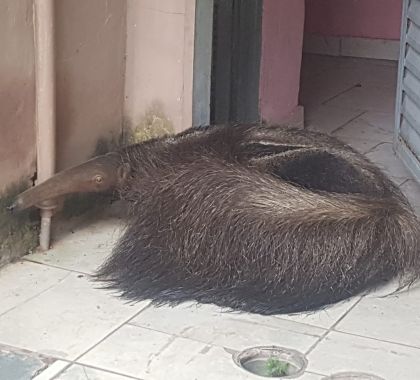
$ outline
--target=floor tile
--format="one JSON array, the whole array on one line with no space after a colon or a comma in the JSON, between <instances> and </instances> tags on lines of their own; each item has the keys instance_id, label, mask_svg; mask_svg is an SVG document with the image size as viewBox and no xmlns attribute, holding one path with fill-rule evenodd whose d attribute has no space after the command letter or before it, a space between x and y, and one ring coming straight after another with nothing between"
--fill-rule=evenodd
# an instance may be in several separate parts
<instances>
[{"instance_id":1,"label":"floor tile","mask_svg":"<svg viewBox=\"0 0 420 380\"><path fill-rule=\"evenodd\" d=\"M69 272L59 269L52 268L35 263L26 262L22 261L8 265L0 270L0 314L1 314L21 304L33 297L58 283L70 274Z\"/></svg>"},{"instance_id":2,"label":"floor tile","mask_svg":"<svg viewBox=\"0 0 420 380\"><path fill-rule=\"evenodd\" d=\"M380 87L367 86L363 87L355 87L327 102L326 105L363 111L370 111L388 113L394 112L395 106L395 89L391 87Z\"/></svg>"},{"instance_id":3,"label":"floor tile","mask_svg":"<svg viewBox=\"0 0 420 380\"><path fill-rule=\"evenodd\" d=\"M53 380L61 380L128 380L133 378L121 375L108 372L79 365L73 365Z\"/></svg>"},{"instance_id":4,"label":"floor tile","mask_svg":"<svg viewBox=\"0 0 420 380\"><path fill-rule=\"evenodd\" d=\"M392 294L396 294L398 291L400 287L400 283L398 279L395 279L388 281L381 284L364 296L367 298L378 298L390 296Z\"/></svg>"},{"instance_id":5,"label":"floor tile","mask_svg":"<svg viewBox=\"0 0 420 380\"><path fill-rule=\"evenodd\" d=\"M146 377L146 380L167 380L170 373L171 379L180 380L188 379L207 380L217 380L221 379L238 380L255 380L256 376L249 373L235 364L232 357L232 354L222 348L197 344L197 342L189 341L181 338L176 340L153 361L150 367L150 375ZM304 376L299 379L307 380L311 379Z\"/></svg>"},{"instance_id":6,"label":"floor tile","mask_svg":"<svg viewBox=\"0 0 420 380\"><path fill-rule=\"evenodd\" d=\"M407 292L382 298L376 297L363 298L356 306L337 326L336 330L392 342L420 347L420 287Z\"/></svg>"},{"instance_id":7,"label":"floor tile","mask_svg":"<svg viewBox=\"0 0 420 380\"><path fill-rule=\"evenodd\" d=\"M360 297L355 297L347 301L331 306L330 308L312 313L303 313L295 315L283 315L276 318L278 318L307 324L327 329L331 328L339 319L343 317L354 304L359 301Z\"/></svg>"},{"instance_id":8,"label":"floor tile","mask_svg":"<svg viewBox=\"0 0 420 380\"><path fill-rule=\"evenodd\" d=\"M383 130L388 132L393 135L395 128L395 116L394 112L390 113L378 112L369 111L364 113L361 117L362 119L371 125L375 126Z\"/></svg>"},{"instance_id":9,"label":"floor tile","mask_svg":"<svg viewBox=\"0 0 420 380\"><path fill-rule=\"evenodd\" d=\"M323 75L311 79L306 83L302 84L299 97L302 104L306 107L312 107L316 106L321 105L333 98L354 88L354 84L338 81L333 78L328 76Z\"/></svg>"},{"instance_id":10,"label":"floor tile","mask_svg":"<svg viewBox=\"0 0 420 380\"><path fill-rule=\"evenodd\" d=\"M333 135L362 153L368 152L369 150L378 145L378 143L392 143L393 139L392 133L380 127L370 124L361 118L357 118L344 127L333 133Z\"/></svg>"},{"instance_id":11,"label":"floor tile","mask_svg":"<svg viewBox=\"0 0 420 380\"><path fill-rule=\"evenodd\" d=\"M400 187L401 189L408 199L413 208L417 211L418 215L420 215L419 213L420 209L420 184L414 180L410 180L406 182Z\"/></svg>"},{"instance_id":12,"label":"floor tile","mask_svg":"<svg viewBox=\"0 0 420 380\"><path fill-rule=\"evenodd\" d=\"M51 380L55 379L56 374L57 375L69 365L69 362L68 362L61 360L57 360L49 366L43 371L33 378L33 380Z\"/></svg>"},{"instance_id":13,"label":"floor tile","mask_svg":"<svg viewBox=\"0 0 420 380\"><path fill-rule=\"evenodd\" d=\"M127 325L120 329L86 355L80 359L80 363L85 363L132 376L140 377L146 380L165 380L169 378L175 380L192 379L203 380L212 379L253 380L256 376L251 376L234 364L231 353L220 347L216 347L199 342L133 326Z\"/></svg>"},{"instance_id":14,"label":"floor tile","mask_svg":"<svg viewBox=\"0 0 420 380\"><path fill-rule=\"evenodd\" d=\"M286 320L281 320L275 317L268 317L243 313L220 312L218 308L207 305L198 306L186 304L176 307L151 307L145 310L136 317L130 323L140 326L216 345L240 350L247 346L260 345L275 345L284 346L301 351L305 351L324 333L323 329Z\"/></svg>"},{"instance_id":15,"label":"floor tile","mask_svg":"<svg viewBox=\"0 0 420 380\"><path fill-rule=\"evenodd\" d=\"M73 359L78 356L144 307L148 303L141 303L134 305L128 305L116 297L110 295L106 291L94 288L96 285L89 281L85 276L73 273L56 286L12 310L0 317L0 343L22 348L59 358Z\"/></svg>"},{"instance_id":16,"label":"floor tile","mask_svg":"<svg viewBox=\"0 0 420 380\"><path fill-rule=\"evenodd\" d=\"M336 67L339 65L340 58L334 58L329 56L314 54L303 54L302 58L301 79L303 83L323 73Z\"/></svg>"},{"instance_id":17,"label":"floor tile","mask_svg":"<svg viewBox=\"0 0 420 380\"><path fill-rule=\"evenodd\" d=\"M305 127L311 130L326 133L330 133L336 129L344 125L353 119L360 115L361 112L357 110L339 108L320 105L315 107L309 107L305 108Z\"/></svg>"},{"instance_id":18,"label":"floor tile","mask_svg":"<svg viewBox=\"0 0 420 380\"><path fill-rule=\"evenodd\" d=\"M380 168L389 176L396 178L403 179L411 179L411 174L400 159L396 155L394 151L391 143L385 143L379 145L367 153L366 157L376 164Z\"/></svg>"},{"instance_id":19,"label":"floor tile","mask_svg":"<svg viewBox=\"0 0 420 380\"><path fill-rule=\"evenodd\" d=\"M334 373L351 371L371 373L384 378L386 380L418 380L420 377L420 350L418 349L345 334L337 332L331 332L324 340L320 342L308 356L308 370L318 373L323 373L330 375Z\"/></svg>"},{"instance_id":20,"label":"floor tile","mask_svg":"<svg viewBox=\"0 0 420 380\"><path fill-rule=\"evenodd\" d=\"M397 66L387 66L374 64L375 60L361 60L358 66L354 65L345 65L337 66L330 70L325 72L324 75L328 75L337 80L342 82L354 84L354 85L359 84L363 87L371 86L375 86L383 88L387 88L396 89L397 81Z\"/></svg>"},{"instance_id":21,"label":"floor tile","mask_svg":"<svg viewBox=\"0 0 420 380\"><path fill-rule=\"evenodd\" d=\"M358 152L360 153L364 153L370 150L378 144L368 140L359 139L352 137L342 137L337 134L336 137L341 141L346 144L350 146Z\"/></svg>"},{"instance_id":22,"label":"floor tile","mask_svg":"<svg viewBox=\"0 0 420 380\"><path fill-rule=\"evenodd\" d=\"M144 378L148 373L151 360L175 340L175 336L130 325L126 325L119 329L77 361L80 363L86 364L121 373L132 376Z\"/></svg>"},{"instance_id":23,"label":"floor tile","mask_svg":"<svg viewBox=\"0 0 420 380\"><path fill-rule=\"evenodd\" d=\"M311 106L315 104L321 104L325 102L329 105L337 105L343 108L383 111L385 105L387 112L394 112L393 102L396 93L397 71L397 64L383 64L383 61L366 59L351 59L339 57L323 57L322 59L315 55L304 55L302 70L301 92L300 101L305 106ZM364 97L364 102L359 101L353 102L353 92ZM372 99L380 93L380 100ZM391 110L389 111L389 102L391 102ZM354 88L350 91L345 91L352 88Z\"/></svg>"},{"instance_id":24,"label":"floor tile","mask_svg":"<svg viewBox=\"0 0 420 380\"><path fill-rule=\"evenodd\" d=\"M82 224L79 228L57 237L52 247L49 251L41 253L35 253L27 256L27 259L38 262L52 265L66 269L91 274L103 263L106 257L110 254L113 247L121 232L121 222L117 219L108 219L88 224Z\"/></svg>"}]
</instances>

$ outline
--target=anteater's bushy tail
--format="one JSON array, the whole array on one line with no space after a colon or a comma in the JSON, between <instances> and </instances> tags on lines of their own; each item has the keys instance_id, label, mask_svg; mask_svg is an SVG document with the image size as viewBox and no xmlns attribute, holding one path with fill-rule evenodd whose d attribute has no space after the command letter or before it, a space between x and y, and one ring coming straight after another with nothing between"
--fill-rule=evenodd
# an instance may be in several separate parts
<instances>
[{"instance_id":1,"label":"anteater's bushy tail","mask_svg":"<svg viewBox=\"0 0 420 380\"><path fill-rule=\"evenodd\" d=\"M399 277L402 287L416 281L420 274L420 232L419 223L405 199L391 183L386 184L390 188L381 195L345 194L315 191L284 181L280 181L269 174L207 156L186 164L169 163L153 170L153 175L132 178L132 182L121 192L122 198L132 201L131 219L123 236L109 259L99 270L97 278L130 300L153 299L155 303L177 303L188 300L210 303L239 310L264 314L287 313L314 310L345 299L372 288L387 279Z\"/></svg>"}]
</instances>

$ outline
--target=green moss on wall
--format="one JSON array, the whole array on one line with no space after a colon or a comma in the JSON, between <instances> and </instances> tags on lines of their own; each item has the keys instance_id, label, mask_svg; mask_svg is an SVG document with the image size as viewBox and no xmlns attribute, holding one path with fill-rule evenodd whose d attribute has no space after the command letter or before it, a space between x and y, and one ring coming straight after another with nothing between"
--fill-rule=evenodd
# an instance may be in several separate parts
<instances>
[{"instance_id":1,"label":"green moss on wall","mask_svg":"<svg viewBox=\"0 0 420 380\"><path fill-rule=\"evenodd\" d=\"M163 106L158 102L154 102L146 111L137 123L133 127L129 123L125 123L124 134L124 143L129 145L146 141L150 139L172 134L174 133L174 128L172 123L166 116L163 110Z\"/></svg>"},{"instance_id":2,"label":"green moss on wall","mask_svg":"<svg viewBox=\"0 0 420 380\"><path fill-rule=\"evenodd\" d=\"M33 209L17 213L11 213L7 208L13 201L16 196L28 187L24 184L15 184L6 189L0 196L0 267L8 263L18 259L36 248L38 244L39 224L39 212Z\"/></svg>"}]
</instances>

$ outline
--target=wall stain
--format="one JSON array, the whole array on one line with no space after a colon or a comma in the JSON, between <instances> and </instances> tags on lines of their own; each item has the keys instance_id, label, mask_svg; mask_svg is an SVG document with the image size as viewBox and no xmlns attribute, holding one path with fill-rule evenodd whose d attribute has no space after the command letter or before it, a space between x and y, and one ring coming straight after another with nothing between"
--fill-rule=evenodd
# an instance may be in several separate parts
<instances>
[{"instance_id":1,"label":"wall stain","mask_svg":"<svg viewBox=\"0 0 420 380\"><path fill-rule=\"evenodd\" d=\"M17 260L23 256L33 251L38 245L39 223L39 210L33 209L12 213L6 208L11 204L17 195L29 187L26 180L21 182L11 185L0 195L0 267Z\"/></svg>"},{"instance_id":2,"label":"wall stain","mask_svg":"<svg viewBox=\"0 0 420 380\"><path fill-rule=\"evenodd\" d=\"M32 185L36 177L36 172L30 181L24 180L7 188L0 196L0 267L17 260L36 249L38 245L39 227L39 210L35 208L19 212L12 213L6 209L18 194L22 192ZM163 111L163 107L156 101L147 110L133 128L131 123L125 120L121 134L115 134L107 138L99 138L94 151L91 157L117 150L125 146L138 143L174 133L173 125ZM54 214L54 224L61 224L69 219L78 217L83 215L89 217L102 214L113 205L117 199L116 194L111 192L102 194L75 194L57 199L58 206ZM122 212L116 211L117 216L123 215L126 211L123 206L118 206Z\"/></svg>"}]
</instances>

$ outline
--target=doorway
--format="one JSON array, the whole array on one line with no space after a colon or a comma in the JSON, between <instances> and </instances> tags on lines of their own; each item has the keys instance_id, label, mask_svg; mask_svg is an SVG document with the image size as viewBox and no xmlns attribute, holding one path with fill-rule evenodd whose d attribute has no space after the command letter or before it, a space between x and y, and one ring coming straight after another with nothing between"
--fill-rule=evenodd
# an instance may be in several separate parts
<instances>
[{"instance_id":1,"label":"doorway","mask_svg":"<svg viewBox=\"0 0 420 380\"><path fill-rule=\"evenodd\" d=\"M197 0L196 9L196 21L194 71L194 99L193 120L195 126L211 124L232 124L240 122L257 122L261 119L259 108L260 62L261 58L262 20L262 0L249 1L245 0Z\"/></svg>"},{"instance_id":2,"label":"doorway","mask_svg":"<svg viewBox=\"0 0 420 380\"><path fill-rule=\"evenodd\" d=\"M212 67L211 76L210 123L218 123L255 122L260 119L259 108L259 92L261 45L262 0L253 1L241 0L215 0L213 15Z\"/></svg>"}]
</instances>

